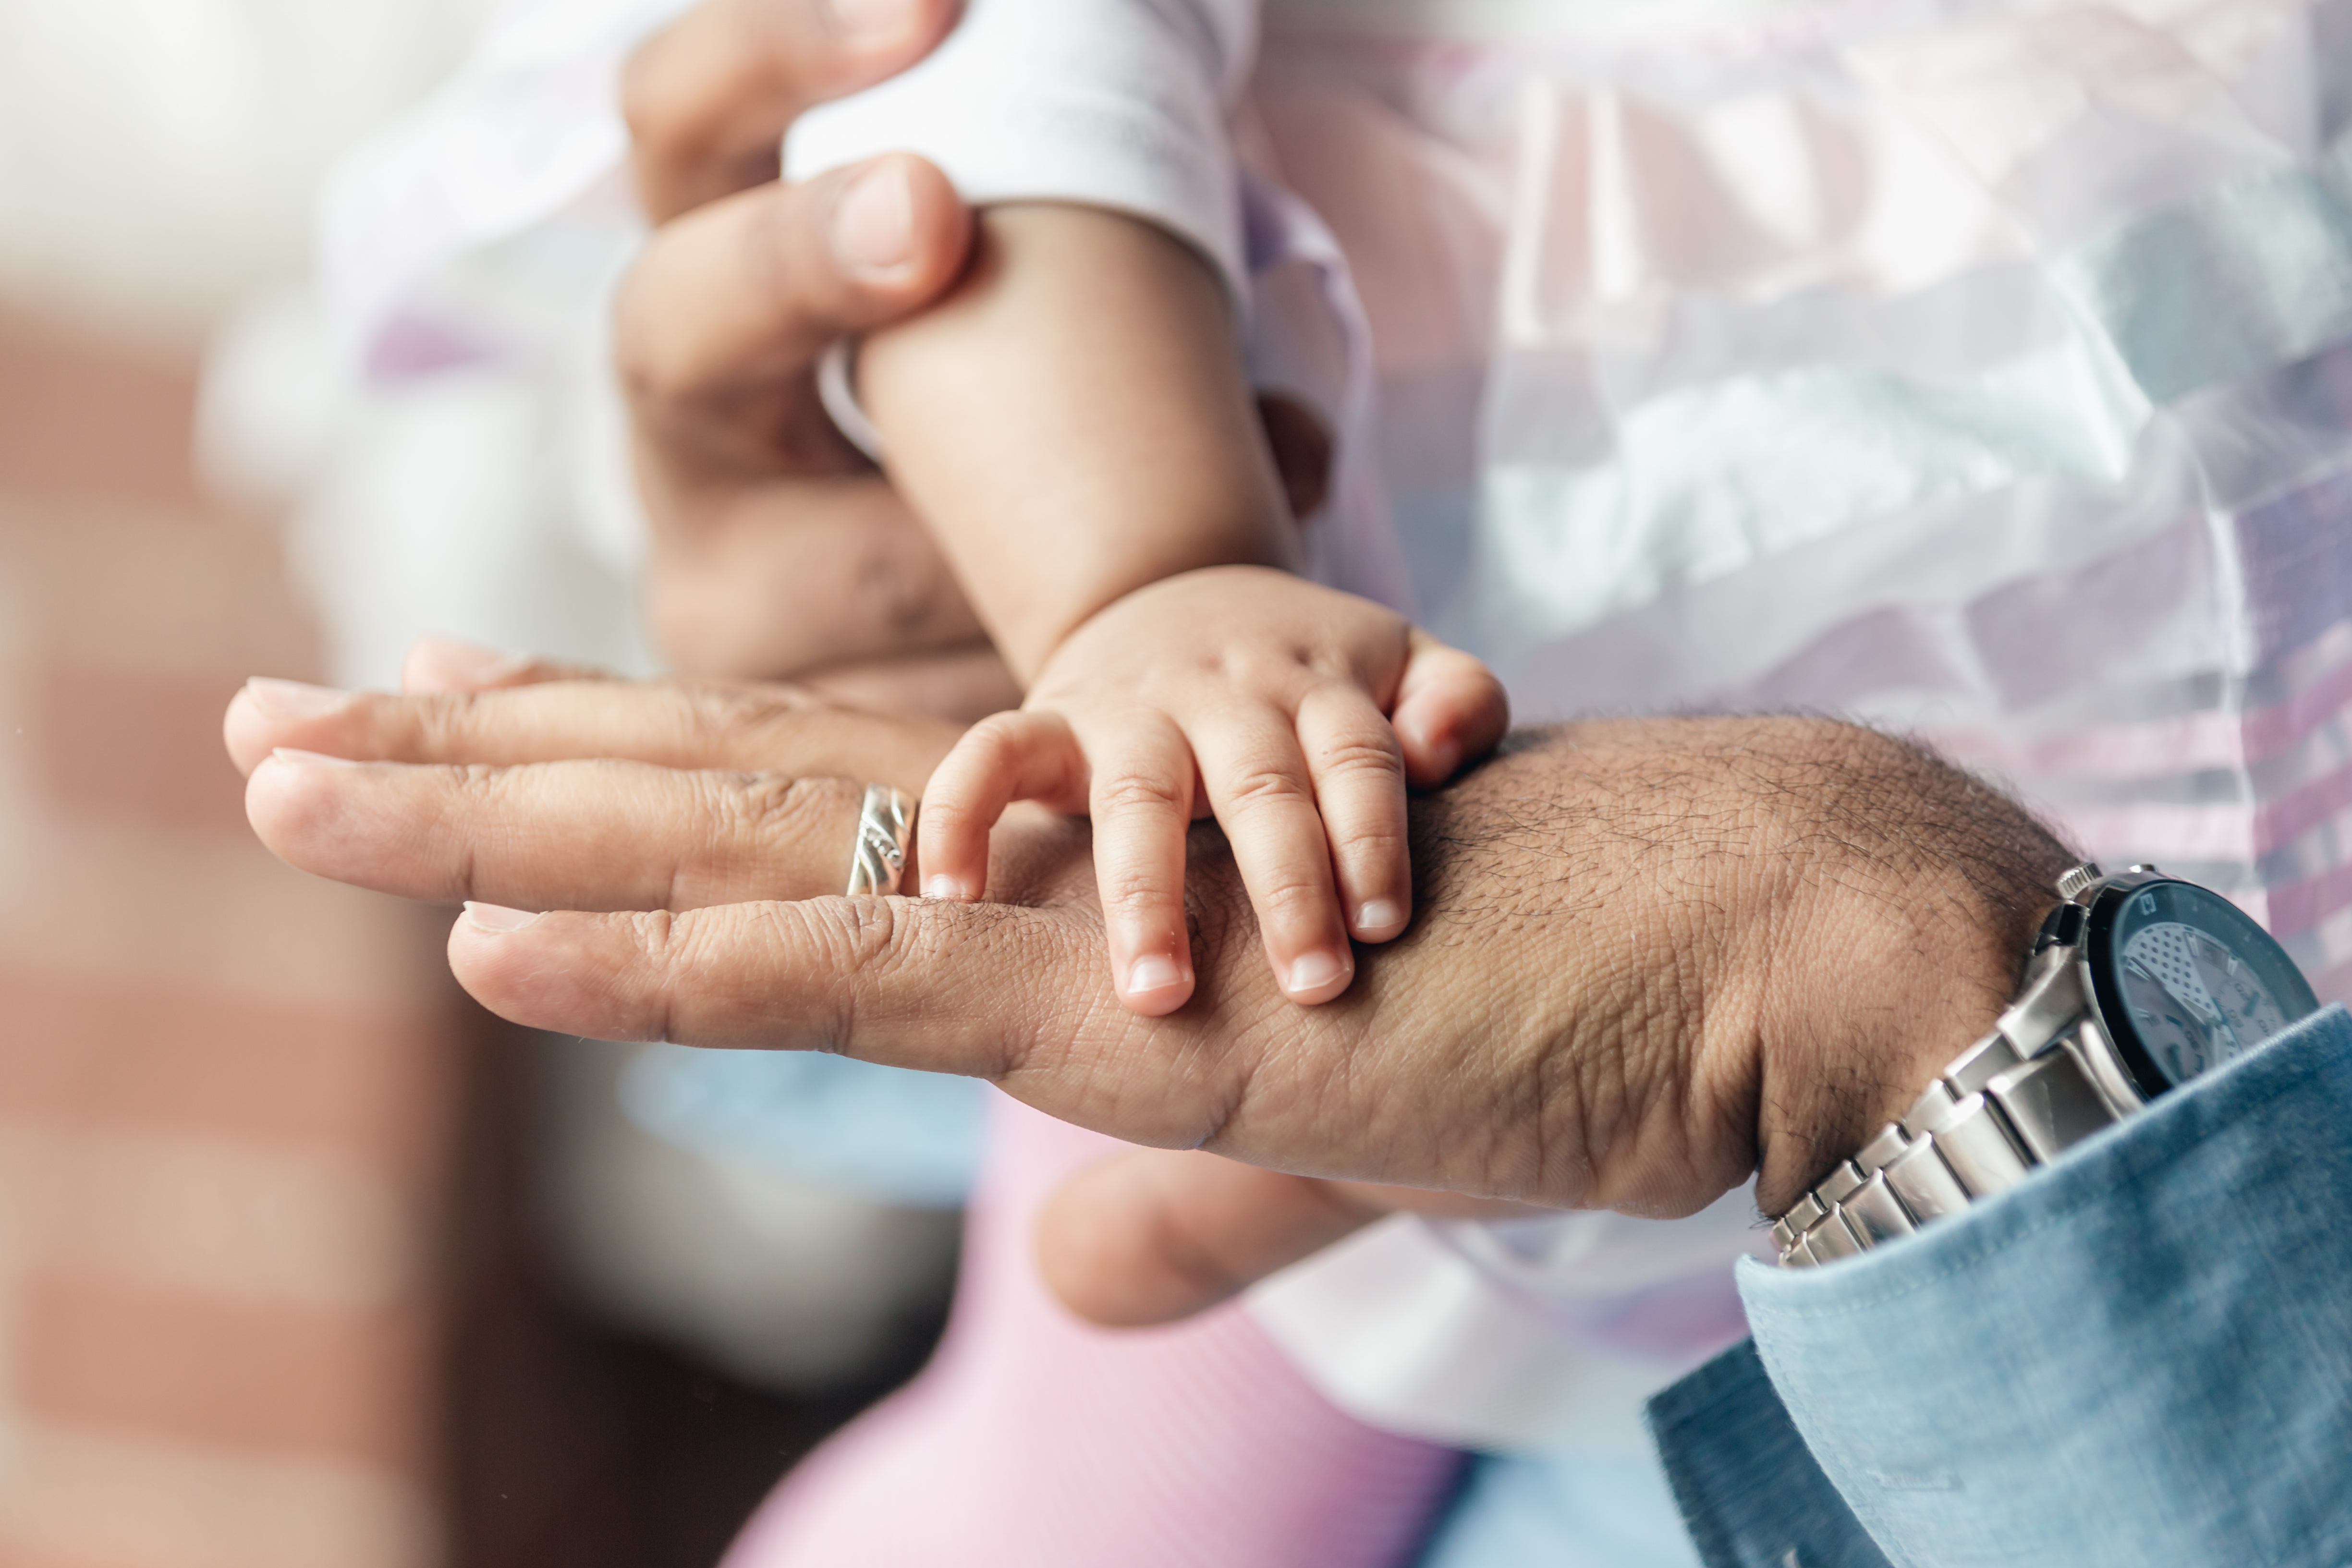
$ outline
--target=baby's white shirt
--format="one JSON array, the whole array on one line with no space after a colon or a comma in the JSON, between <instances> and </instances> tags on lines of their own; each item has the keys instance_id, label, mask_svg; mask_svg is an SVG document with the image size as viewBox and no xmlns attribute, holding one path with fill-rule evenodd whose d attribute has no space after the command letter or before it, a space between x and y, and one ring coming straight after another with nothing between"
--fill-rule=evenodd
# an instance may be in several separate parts
<instances>
[{"instance_id":1,"label":"baby's white shirt","mask_svg":"<svg viewBox=\"0 0 2352 1568\"><path fill-rule=\"evenodd\" d=\"M803 115L784 141L785 177L795 181L891 151L914 151L938 165L971 204L1045 199L1100 207L1153 221L1192 245L1214 264L1237 302L1247 298L1241 200L1225 118L1255 60L1258 0L971 0L954 32L929 58L897 78Z\"/></svg>"}]
</instances>

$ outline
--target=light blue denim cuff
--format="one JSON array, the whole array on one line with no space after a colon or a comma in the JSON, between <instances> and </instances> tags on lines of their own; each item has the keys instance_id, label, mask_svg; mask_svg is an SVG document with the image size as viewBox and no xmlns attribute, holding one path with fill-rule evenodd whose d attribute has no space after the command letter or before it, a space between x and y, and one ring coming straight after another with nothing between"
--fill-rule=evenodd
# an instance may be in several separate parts
<instances>
[{"instance_id":1,"label":"light blue denim cuff","mask_svg":"<svg viewBox=\"0 0 2352 1568\"><path fill-rule=\"evenodd\" d=\"M2335 1568L2352 1560L2352 1018L2338 1005L2083 1145L2017 1188L1896 1245L1817 1270L1744 1265L1739 1281L1758 1352L1803 1447L1885 1558L1897 1565ZM1740 1474L1738 1454L1703 1452L1695 1438L1728 1429L1724 1398L1741 1371L1737 1351L1708 1369L1720 1384L1706 1421L1696 1379L1661 1396L1652 1419L1686 1511L1717 1499L1722 1563L1862 1563L1834 1518L1766 1520L1759 1500L1806 1497L1802 1458Z\"/></svg>"}]
</instances>

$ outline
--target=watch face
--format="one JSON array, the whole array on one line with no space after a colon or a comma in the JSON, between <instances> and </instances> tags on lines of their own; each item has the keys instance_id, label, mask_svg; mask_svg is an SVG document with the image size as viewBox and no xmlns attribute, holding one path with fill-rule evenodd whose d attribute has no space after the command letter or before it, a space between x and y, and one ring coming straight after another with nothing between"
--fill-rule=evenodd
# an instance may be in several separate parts
<instances>
[{"instance_id":1,"label":"watch face","mask_svg":"<svg viewBox=\"0 0 2352 1568\"><path fill-rule=\"evenodd\" d=\"M2162 881L2101 894L2092 908L2084 940L2101 1011L2140 1086L2151 1097L2240 1055L2318 1009L2313 991L2286 953L2255 923L2221 896L2188 883Z\"/></svg>"}]
</instances>

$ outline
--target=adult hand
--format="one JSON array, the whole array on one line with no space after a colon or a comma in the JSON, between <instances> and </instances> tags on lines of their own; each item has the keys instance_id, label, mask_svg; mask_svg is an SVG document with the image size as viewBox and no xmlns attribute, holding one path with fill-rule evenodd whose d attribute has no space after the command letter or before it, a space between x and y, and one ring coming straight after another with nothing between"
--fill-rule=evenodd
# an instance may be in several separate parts
<instances>
[{"instance_id":1,"label":"adult hand","mask_svg":"<svg viewBox=\"0 0 2352 1568\"><path fill-rule=\"evenodd\" d=\"M652 532L646 605L652 636L677 669L709 677L792 677L831 697L863 706L970 718L1018 704L1019 695L926 529L882 474L839 434L820 404L813 371L825 346L926 308L961 277L972 234L970 215L938 169L913 156L887 156L790 187L777 183L779 142L799 113L903 70L936 46L960 15L960 0L707 0L639 48L625 75L624 99L641 202L657 225L615 300L615 357L630 408L637 476ZM1260 409L1294 516L1310 517L1328 491L1331 440L1312 413L1290 400L1267 395Z\"/></svg>"},{"instance_id":2,"label":"adult hand","mask_svg":"<svg viewBox=\"0 0 2352 1568\"><path fill-rule=\"evenodd\" d=\"M1084 823L1029 812L1000 827L990 878L1002 904L839 897L859 779L919 782L953 734L827 708L787 689L588 681L534 668L505 673L506 690L386 696L249 687L226 724L260 836L296 866L412 897L485 900L454 925L447 950L459 981L493 1010L531 1026L606 1038L842 1051L874 1061L982 1076L1049 1113L1143 1145L1212 1151L1265 1169L1169 1157L1108 1170L1068 1192L1047 1225L1048 1270L1082 1308L1133 1322L1197 1304L1306 1252L1374 1213L1374 1196L1301 1181L1314 1177L1660 1216L1692 1212L1759 1169L1759 1201L1780 1205L1888 1117L2000 1009L2064 852L2011 802L1897 740L1811 718L1681 719L1583 724L1522 738L1491 764L1412 806L1416 916L1403 938L1364 954L1349 993L1312 1010L1285 1001L1260 961L1249 904L1213 826L1198 830L1190 852L1196 999L1159 1019L1129 1014L1111 991Z\"/></svg>"},{"instance_id":3,"label":"adult hand","mask_svg":"<svg viewBox=\"0 0 2352 1568\"><path fill-rule=\"evenodd\" d=\"M646 608L653 637L679 669L709 675L794 675L866 705L973 716L1019 699L926 530L881 474L836 433L816 397L814 367L827 344L924 308L961 275L971 237L970 216L940 172L918 158L892 155L793 186L776 183L778 144L790 121L810 106L886 78L925 55L955 22L957 0L848 5L828 0L708 0L639 48L625 74L623 95L641 199L657 225L615 300L615 356L632 416L636 468L651 530Z\"/></svg>"}]
</instances>

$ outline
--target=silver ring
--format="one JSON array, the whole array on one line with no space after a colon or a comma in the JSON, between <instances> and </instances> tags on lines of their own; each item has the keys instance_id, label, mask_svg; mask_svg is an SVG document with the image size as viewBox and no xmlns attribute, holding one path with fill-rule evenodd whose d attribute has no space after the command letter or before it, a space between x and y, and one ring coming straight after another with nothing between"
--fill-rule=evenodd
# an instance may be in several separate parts
<instances>
[{"instance_id":1,"label":"silver ring","mask_svg":"<svg viewBox=\"0 0 2352 1568\"><path fill-rule=\"evenodd\" d=\"M870 785L866 789L855 837L846 891L848 896L876 894L889 896L898 893L913 834L919 802L901 790L883 785Z\"/></svg>"}]
</instances>

